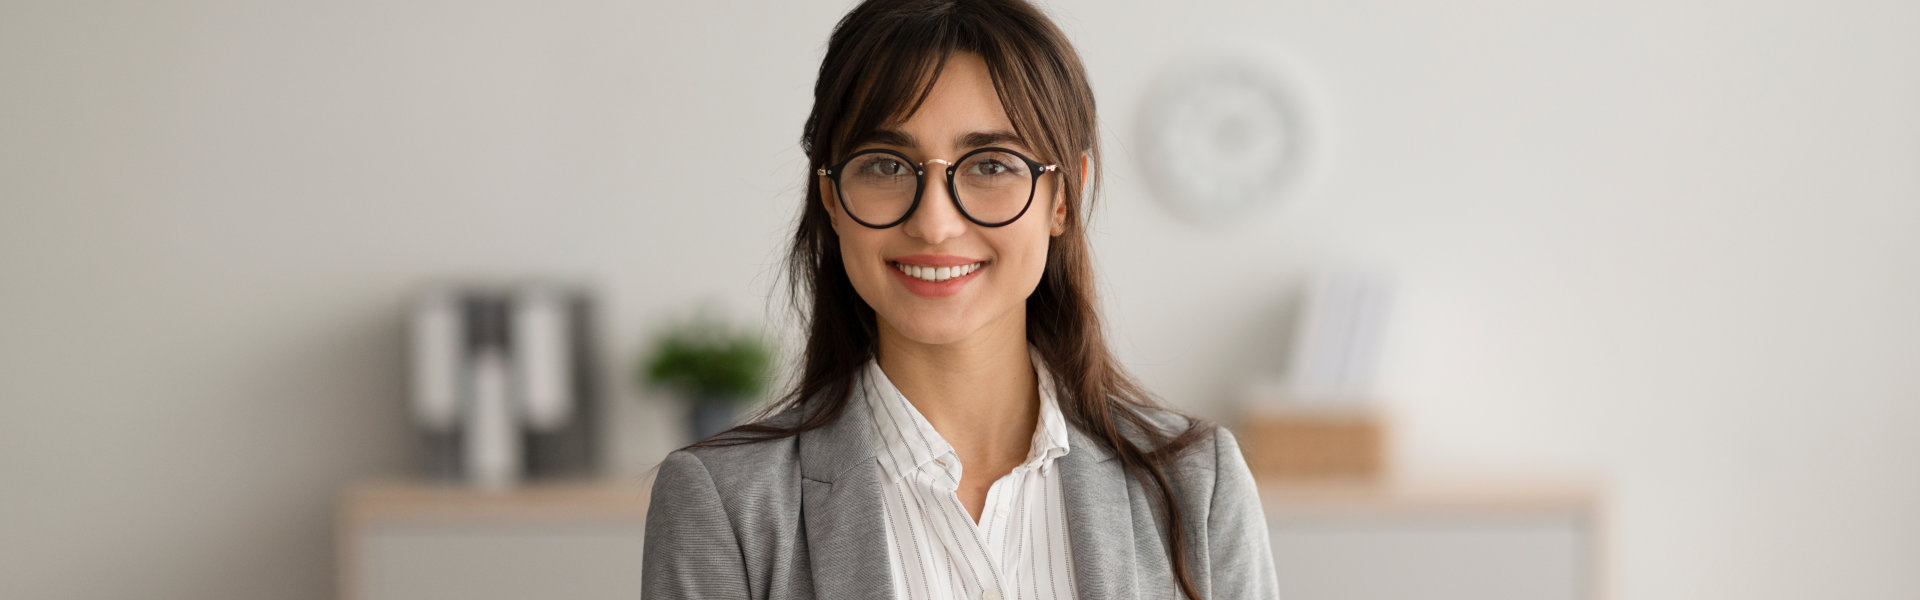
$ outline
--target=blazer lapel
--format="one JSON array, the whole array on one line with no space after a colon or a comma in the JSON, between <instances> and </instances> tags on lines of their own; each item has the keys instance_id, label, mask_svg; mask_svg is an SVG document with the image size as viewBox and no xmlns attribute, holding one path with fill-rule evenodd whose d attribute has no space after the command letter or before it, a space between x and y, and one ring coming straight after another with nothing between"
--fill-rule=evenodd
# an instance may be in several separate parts
<instances>
[{"instance_id":1,"label":"blazer lapel","mask_svg":"<svg viewBox=\"0 0 1920 600\"><path fill-rule=\"evenodd\" d=\"M824 427L800 434L799 444L802 482L802 514L816 597L825 599L858 598L874 600L890 600L893 596L885 530L877 525L883 516L879 466L875 457L879 446L865 399L856 388L839 418Z\"/></svg>"},{"instance_id":2,"label":"blazer lapel","mask_svg":"<svg viewBox=\"0 0 1920 600\"><path fill-rule=\"evenodd\" d=\"M1080 599L1136 599L1135 575L1136 565L1133 516L1127 486L1128 477L1121 463L1105 447L1075 428L1069 428L1069 451L1058 459L1064 499L1075 585Z\"/></svg>"}]
</instances>

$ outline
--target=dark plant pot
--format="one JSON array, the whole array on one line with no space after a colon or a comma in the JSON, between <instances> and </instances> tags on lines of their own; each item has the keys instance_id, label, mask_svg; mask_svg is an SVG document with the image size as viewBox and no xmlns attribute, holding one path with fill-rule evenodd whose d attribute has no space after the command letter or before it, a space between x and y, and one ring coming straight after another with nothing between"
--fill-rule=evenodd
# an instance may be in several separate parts
<instances>
[{"instance_id":1,"label":"dark plant pot","mask_svg":"<svg viewBox=\"0 0 1920 600\"><path fill-rule=\"evenodd\" d=\"M736 404L721 402L695 402L688 414L694 441L703 440L732 427L742 411Z\"/></svg>"}]
</instances>

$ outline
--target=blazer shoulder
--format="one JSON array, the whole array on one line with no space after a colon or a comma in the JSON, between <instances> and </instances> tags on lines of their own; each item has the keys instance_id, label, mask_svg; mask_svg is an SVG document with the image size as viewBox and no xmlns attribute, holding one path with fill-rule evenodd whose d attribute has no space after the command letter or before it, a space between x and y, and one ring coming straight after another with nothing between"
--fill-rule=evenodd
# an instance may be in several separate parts
<instances>
[{"instance_id":1,"label":"blazer shoulder","mask_svg":"<svg viewBox=\"0 0 1920 600\"><path fill-rule=\"evenodd\" d=\"M804 540L799 523L802 498L797 435L736 444L683 448L670 452L661 463L653 483L646 528L646 576L659 591L649 595L643 582L643 598L736 597L767 597L766 582L781 581L780 573L791 568L789 551Z\"/></svg>"},{"instance_id":2,"label":"blazer shoulder","mask_svg":"<svg viewBox=\"0 0 1920 600\"><path fill-rule=\"evenodd\" d=\"M1213 472L1223 468L1232 468L1243 461L1237 439L1229 429L1212 421L1201 419L1162 407L1148 407L1142 411L1144 417L1157 428L1164 437L1173 438L1193 430L1194 436L1190 444L1184 447L1176 454L1175 463L1180 471L1188 473L1204 473L1203 479L1211 481ZM1144 449L1147 441L1143 435L1136 431L1129 431L1129 438Z\"/></svg>"},{"instance_id":3,"label":"blazer shoulder","mask_svg":"<svg viewBox=\"0 0 1920 600\"><path fill-rule=\"evenodd\" d=\"M1212 423L1168 408L1157 406L1148 406L1138 409L1139 414L1162 436L1168 438L1178 437L1191 429L1197 429L1200 433L1194 445L1200 445L1204 442L1210 442L1218 433L1224 429ZM1125 428L1124 435L1131 441L1143 448L1147 447L1148 440L1144 432L1129 427Z\"/></svg>"},{"instance_id":4,"label":"blazer shoulder","mask_svg":"<svg viewBox=\"0 0 1920 600\"><path fill-rule=\"evenodd\" d=\"M714 489L730 508L755 508L741 505L743 501L779 501L798 493L799 469L799 435L790 435L785 437L723 445L697 446L672 451L661 465L662 477L669 468L687 469L695 464L711 479ZM765 418L754 423L786 427L797 423L787 411Z\"/></svg>"},{"instance_id":5,"label":"blazer shoulder","mask_svg":"<svg viewBox=\"0 0 1920 600\"><path fill-rule=\"evenodd\" d=\"M1161 406L1150 406L1142 408L1141 413L1148 421L1153 423L1168 435L1178 435L1190 427L1198 425L1204 426L1205 423L1189 415Z\"/></svg>"},{"instance_id":6,"label":"blazer shoulder","mask_svg":"<svg viewBox=\"0 0 1920 600\"><path fill-rule=\"evenodd\" d=\"M755 467L774 467L787 462L798 454L794 436L776 439L746 442L736 444L685 448L672 451L674 455L689 455L696 459L715 475L716 480L728 477L743 470L760 470Z\"/></svg>"}]
</instances>

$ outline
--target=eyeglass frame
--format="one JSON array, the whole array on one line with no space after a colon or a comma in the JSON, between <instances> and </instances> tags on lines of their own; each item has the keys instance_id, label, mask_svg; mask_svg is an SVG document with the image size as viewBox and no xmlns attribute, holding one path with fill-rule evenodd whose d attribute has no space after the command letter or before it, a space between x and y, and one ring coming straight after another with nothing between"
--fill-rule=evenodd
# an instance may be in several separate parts
<instances>
[{"instance_id":1,"label":"eyeglass frame","mask_svg":"<svg viewBox=\"0 0 1920 600\"><path fill-rule=\"evenodd\" d=\"M1031 208L1032 200L1037 193L1039 176L1059 170L1058 164L1043 164L1011 149L988 146L969 151L952 161L936 158L916 162L899 151L882 148L872 148L855 152L836 164L817 169L816 175L828 177L832 181L836 197L847 216L860 225L874 229L887 229L905 222L916 212L926 188L925 165L936 161L947 165L946 176L949 197L958 212L972 223L985 227L1003 227L1019 220ZM954 180L958 165L973 155L989 151L1009 154L1026 163L1032 176L1028 199L1017 214L1003 222L989 223L976 218L967 211L961 201ZM871 154L886 154L894 156L915 167L916 187L913 198L907 210L895 221L882 225L869 223L857 217L848 205L840 179L841 169L857 158Z\"/></svg>"}]
</instances>

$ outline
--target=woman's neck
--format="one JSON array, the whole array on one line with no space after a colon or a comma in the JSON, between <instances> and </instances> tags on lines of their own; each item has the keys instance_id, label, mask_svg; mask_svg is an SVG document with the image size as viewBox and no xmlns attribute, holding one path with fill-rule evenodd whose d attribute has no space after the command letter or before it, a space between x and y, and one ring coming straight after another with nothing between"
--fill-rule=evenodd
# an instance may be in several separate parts
<instances>
[{"instance_id":1,"label":"woman's neck","mask_svg":"<svg viewBox=\"0 0 1920 600\"><path fill-rule=\"evenodd\" d=\"M1024 321L1014 326L990 327L965 340L941 345L919 344L882 325L877 360L886 376L954 449L970 476L984 468L996 471L1016 465L1026 457L1039 416L1037 381L1025 336Z\"/></svg>"}]
</instances>

